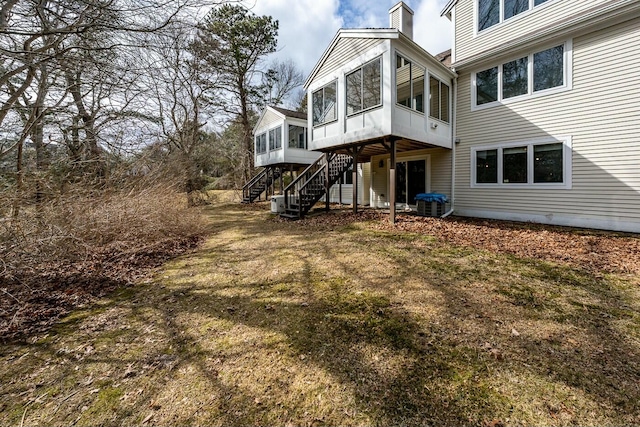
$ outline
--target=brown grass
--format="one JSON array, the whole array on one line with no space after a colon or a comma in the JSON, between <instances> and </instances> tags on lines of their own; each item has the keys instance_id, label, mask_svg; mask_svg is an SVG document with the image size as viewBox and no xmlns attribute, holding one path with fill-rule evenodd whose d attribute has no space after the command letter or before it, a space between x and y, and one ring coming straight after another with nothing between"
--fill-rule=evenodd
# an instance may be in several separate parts
<instances>
[{"instance_id":1,"label":"brown grass","mask_svg":"<svg viewBox=\"0 0 640 427\"><path fill-rule=\"evenodd\" d=\"M426 234L379 228L379 223L353 219L341 225L314 226L312 221L278 222L262 209L224 204L211 209L212 236L201 250L168 264L153 280L102 300L100 304L67 317L50 333L32 337L28 343L4 346L0 354L0 424L24 424L229 425L478 425L640 425L640 282L636 275L591 270L450 243Z\"/></svg>"},{"instance_id":2,"label":"brown grass","mask_svg":"<svg viewBox=\"0 0 640 427\"><path fill-rule=\"evenodd\" d=\"M0 284L4 296L0 303L0 339L27 335L65 314L76 305L88 303L92 296L105 294L120 286L127 285L144 276L153 267L195 245L207 228L199 210L188 208L184 195L169 186L158 186L134 190L92 190L85 186L68 189L65 193L41 203L23 206L18 217L12 218L8 210L0 221Z\"/></svg>"}]
</instances>

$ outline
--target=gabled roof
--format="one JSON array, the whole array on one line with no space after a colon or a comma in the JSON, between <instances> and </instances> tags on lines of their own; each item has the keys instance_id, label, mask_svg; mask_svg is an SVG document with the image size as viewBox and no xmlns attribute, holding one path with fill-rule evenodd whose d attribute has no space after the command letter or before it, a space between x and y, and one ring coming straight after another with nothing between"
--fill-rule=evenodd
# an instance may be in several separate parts
<instances>
[{"instance_id":1,"label":"gabled roof","mask_svg":"<svg viewBox=\"0 0 640 427\"><path fill-rule=\"evenodd\" d=\"M273 106L267 106L262 112L259 117L253 129L253 133L255 133L267 112L270 111L278 116L283 120L285 120L288 118L293 118L307 121L307 114L295 111Z\"/></svg>"},{"instance_id":2,"label":"gabled roof","mask_svg":"<svg viewBox=\"0 0 640 427\"><path fill-rule=\"evenodd\" d=\"M444 16L449 14L455 5L457 4L458 0L449 0L442 11L441 10L440 16Z\"/></svg>"},{"instance_id":3,"label":"gabled roof","mask_svg":"<svg viewBox=\"0 0 640 427\"><path fill-rule=\"evenodd\" d=\"M269 108L271 108L276 111L284 115L284 116L302 119L305 120L307 119L307 114L302 112L286 109L279 107L273 106Z\"/></svg>"},{"instance_id":4,"label":"gabled roof","mask_svg":"<svg viewBox=\"0 0 640 427\"><path fill-rule=\"evenodd\" d=\"M423 51L427 56L433 58L434 63L442 63L443 61L437 58L432 55L410 38L403 34L399 29L393 28L368 28L366 29L342 29L338 31L336 35L315 66L308 77L303 86L305 90L314 79L341 39L350 38L366 38L389 39L399 39L406 43L412 45L417 49ZM444 65L450 73L454 74L448 66Z\"/></svg>"},{"instance_id":5,"label":"gabled roof","mask_svg":"<svg viewBox=\"0 0 640 427\"><path fill-rule=\"evenodd\" d=\"M305 90L307 89L309 84L315 77L340 40L344 38L378 38L387 39L398 38L400 33L398 29L385 28L387 29L379 28L377 29L371 28L365 29L340 29L336 34L331 42L309 75L303 86Z\"/></svg>"}]
</instances>

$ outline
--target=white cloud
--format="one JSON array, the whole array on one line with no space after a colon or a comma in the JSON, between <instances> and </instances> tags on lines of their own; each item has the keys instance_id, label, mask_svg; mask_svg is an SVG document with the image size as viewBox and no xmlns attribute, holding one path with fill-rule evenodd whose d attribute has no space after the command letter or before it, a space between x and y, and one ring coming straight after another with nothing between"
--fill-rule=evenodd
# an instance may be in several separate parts
<instances>
[{"instance_id":1,"label":"white cloud","mask_svg":"<svg viewBox=\"0 0 640 427\"><path fill-rule=\"evenodd\" d=\"M247 0L243 3L258 15L269 15L279 21L279 35L278 52L271 57L282 60L292 59L304 73L308 75L340 28L385 28L389 26L388 11L398 0L373 1L368 0ZM440 12L448 0L404 0L414 11L414 40L432 54L437 54L451 47L451 22L446 18L440 17Z\"/></svg>"},{"instance_id":2,"label":"white cloud","mask_svg":"<svg viewBox=\"0 0 640 427\"><path fill-rule=\"evenodd\" d=\"M256 0L252 11L258 15L269 15L279 21L278 52L271 57L281 60L292 59L304 73L306 78L337 32L343 25L343 21L338 14L338 0Z\"/></svg>"},{"instance_id":3,"label":"white cloud","mask_svg":"<svg viewBox=\"0 0 640 427\"><path fill-rule=\"evenodd\" d=\"M445 17L441 17L440 13L446 4L446 0L422 0L418 6L414 9L414 40L430 53L434 55L451 48L452 38L452 23Z\"/></svg>"}]
</instances>

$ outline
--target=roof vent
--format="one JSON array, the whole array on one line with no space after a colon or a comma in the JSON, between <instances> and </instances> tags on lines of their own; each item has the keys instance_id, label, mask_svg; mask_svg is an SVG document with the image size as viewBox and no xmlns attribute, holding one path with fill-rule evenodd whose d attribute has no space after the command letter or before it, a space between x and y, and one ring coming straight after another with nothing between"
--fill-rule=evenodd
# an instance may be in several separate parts
<instances>
[{"instance_id":1,"label":"roof vent","mask_svg":"<svg viewBox=\"0 0 640 427\"><path fill-rule=\"evenodd\" d=\"M401 1L394 6L389 10L390 20L390 27L395 28L399 30L406 36L411 39L413 39L413 17L414 13L405 3Z\"/></svg>"}]
</instances>

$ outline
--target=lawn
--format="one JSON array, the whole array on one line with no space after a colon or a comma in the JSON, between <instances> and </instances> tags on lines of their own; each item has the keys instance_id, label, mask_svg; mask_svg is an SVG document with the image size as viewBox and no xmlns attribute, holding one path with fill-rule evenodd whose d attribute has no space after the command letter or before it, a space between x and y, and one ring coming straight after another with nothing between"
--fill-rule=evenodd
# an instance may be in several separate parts
<instances>
[{"instance_id":1,"label":"lawn","mask_svg":"<svg viewBox=\"0 0 640 427\"><path fill-rule=\"evenodd\" d=\"M508 425L640 425L640 279L636 272L618 268L527 257L458 240L453 243L439 235L380 225L380 220L332 212L329 222L316 218L290 223L273 219L264 203L255 206L221 203L208 209L212 233L202 248L167 264L140 285L119 290L85 309L76 310L46 333L1 346L0 360L0 425L276 425L289 426L452 425L495 426ZM549 233L542 228L527 233Z\"/></svg>"}]
</instances>

